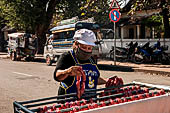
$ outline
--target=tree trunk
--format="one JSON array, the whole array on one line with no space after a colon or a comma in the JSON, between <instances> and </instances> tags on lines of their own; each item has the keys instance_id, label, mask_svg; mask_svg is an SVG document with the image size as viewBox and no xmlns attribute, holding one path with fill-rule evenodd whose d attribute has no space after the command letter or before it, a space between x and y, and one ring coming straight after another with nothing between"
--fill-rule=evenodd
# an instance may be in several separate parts
<instances>
[{"instance_id":1,"label":"tree trunk","mask_svg":"<svg viewBox=\"0 0 170 113\"><path fill-rule=\"evenodd\" d=\"M36 33L38 40L38 49L37 53L39 54L43 54L44 52L44 47L46 40L46 35L47 31L49 28L51 21L53 17L53 15L55 12L56 3L57 4L62 0L50 0L48 4L47 11L46 8L44 8L43 13L39 19L37 20L41 21L38 25L37 23L36 29ZM48 3L44 2L45 5ZM41 23L42 22L44 23Z\"/></svg>"},{"instance_id":2,"label":"tree trunk","mask_svg":"<svg viewBox=\"0 0 170 113\"><path fill-rule=\"evenodd\" d=\"M162 13L163 17L164 29L164 38L170 38L170 31L169 33L170 29L169 21L169 17L168 14L169 16L169 11L168 7L165 7L167 2L165 1L167 0L163 0L161 1L162 3Z\"/></svg>"},{"instance_id":3,"label":"tree trunk","mask_svg":"<svg viewBox=\"0 0 170 113\"><path fill-rule=\"evenodd\" d=\"M169 20L168 13L168 9L166 8L167 9L163 9L162 14L163 12L163 16L164 30L164 38L170 38L170 31Z\"/></svg>"},{"instance_id":4,"label":"tree trunk","mask_svg":"<svg viewBox=\"0 0 170 113\"><path fill-rule=\"evenodd\" d=\"M38 45L37 52L39 54L43 54L44 52L44 47L46 40L46 36L45 32L40 31L36 32L36 34L38 39L38 43L37 47Z\"/></svg>"}]
</instances>

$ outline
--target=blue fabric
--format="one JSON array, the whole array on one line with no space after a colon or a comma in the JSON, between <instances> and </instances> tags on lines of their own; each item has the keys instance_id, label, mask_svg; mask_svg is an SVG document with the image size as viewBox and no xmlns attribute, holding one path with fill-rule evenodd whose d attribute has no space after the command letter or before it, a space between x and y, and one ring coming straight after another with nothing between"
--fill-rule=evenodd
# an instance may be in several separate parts
<instances>
[{"instance_id":1,"label":"blue fabric","mask_svg":"<svg viewBox=\"0 0 170 113\"><path fill-rule=\"evenodd\" d=\"M76 27L75 26L75 22L74 24L63 25L54 27L55 28L50 29L50 31L55 31L63 29L72 28Z\"/></svg>"},{"instance_id":2,"label":"blue fabric","mask_svg":"<svg viewBox=\"0 0 170 113\"><path fill-rule=\"evenodd\" d=\"M92 59L90 59L91 63L81 64L80 64L75 56L74 51L71 51L72 56L76 64L77 65L82 66L83 70L84 71L86 76L85 89L96 89L97 87L98 79L100 75L100 74L96 65L96 64L93 63ZM61 84L63 88L64 88L66 92L65 92L66 94L78 92L77 91L76 83L77 81L76 76L72 84L73 85L68 86L64 85L66 84L62 82ZM82 76L81 79L82 81Z\"/></svg>"}]
</instances>

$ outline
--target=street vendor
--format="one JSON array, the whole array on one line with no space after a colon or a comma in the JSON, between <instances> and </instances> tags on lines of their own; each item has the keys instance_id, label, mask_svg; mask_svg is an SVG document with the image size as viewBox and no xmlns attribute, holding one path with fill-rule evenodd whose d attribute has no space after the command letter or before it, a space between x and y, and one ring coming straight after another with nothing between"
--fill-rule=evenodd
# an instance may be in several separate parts
<instances>
[{"instance_id":1,"label":"street vendor","mask_svg":"<svg viewBox=\"0 0 170 113\"><path fill-rule=\"evenodd\" d=\"M101 85L107 83L105 82L107 81L102 78L101 77L97 66L94 62L93 58L92 57L92 50L95 45L96 37L93 31L86 29L81 29L76 31L73 38L74 40L73 44L73 48L71 51L63 53L60 57L57 63L54 73L54 79L59 82L60 82L59 90L58 91L58 95L68 94L71 93L75 93L80 92L77 90L82 90L82 88L77 88L78 82L80 79L81 81L81 85L83 81L85 83L84 85L85 89L96 89L97 87L97 85Z\"/></svg>"}]
</instances>

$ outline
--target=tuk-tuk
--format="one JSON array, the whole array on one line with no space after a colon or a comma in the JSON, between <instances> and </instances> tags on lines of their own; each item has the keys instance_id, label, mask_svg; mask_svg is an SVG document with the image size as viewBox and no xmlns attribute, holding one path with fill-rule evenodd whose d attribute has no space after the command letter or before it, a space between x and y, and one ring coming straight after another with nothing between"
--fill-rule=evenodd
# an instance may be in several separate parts
<instances>
[{"instance_id":1,"label":"tuk-tuk","mask_svg":"<svg viewBox=\"0 0 170 113\"><path fill-rule=\"evenodd\" d=\"M34 58L36 51L36 37L34 35L26 33L10 33L12 34L8 34L9 39L8 44L8 54L9 54L12 61L16 61L16 60L20 61L22 59L20 58L25 58L25 60L34 60Z\"/></svg>"},{"instance_id":2,"label":"tuk-tuk","mask_svg":"<svg viewBox=\"0 0 170 113\"><path fill-rule=\"evenodd\" d=\"M101 40L101 37L98 37L98 34L100 30L100 28L98 24L90 22L75 22L77 23L73 23L61 25L55 27L50 30L52 33L53 34L48 37L47 36L47 41L45 46L44 49L44 58L46 59L46 63L48 66L53 64L52 63L57 61L60 55L64 52L68 51L72 49L73 39L74 34L76 30L84 28L88 29L93 30L96 35L98 41ZM96 46L93 49L92 54L93 52L93 59L94 57L96 64L97 62L98 57L99 59L100 54L99 50L99 46ZM99 43L97 44L99 45Z\"/></svg>"}]
</instances>

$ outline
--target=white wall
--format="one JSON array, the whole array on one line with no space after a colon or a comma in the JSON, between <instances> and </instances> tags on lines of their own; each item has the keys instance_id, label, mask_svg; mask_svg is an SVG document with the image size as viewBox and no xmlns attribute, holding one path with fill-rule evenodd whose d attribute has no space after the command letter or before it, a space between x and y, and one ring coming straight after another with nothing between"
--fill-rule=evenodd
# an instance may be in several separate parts
<instances>
[{"instance_id":1,"label":"white wall","mask_svg":"<svg viewBox=\"0 0 170 113\"><path fill-rule=\"evenodd\" d=\"M145 39L124 39L121 41L121 39L116 39L116 45L117 47L121 47L121 42L122 42L123 47L126 47L126 44L130 43L130 41L136 42L137 40L138 44L138 45L143 44L144 44L148 41L150 41L150 45L156 44L155 43L159 40L157 39L149 39L151 40ZM112 46L114 46L114 39L103 39L104 43L102 45L102 51L104 54L108 54L111 49ZM170 39L165 39L165 41L162 39L160 39L161 43L161 45L165 45L163 44L170 46ZM167 52L170 53L170 47L169 47Z\"/></svg>"}]
</instances>

